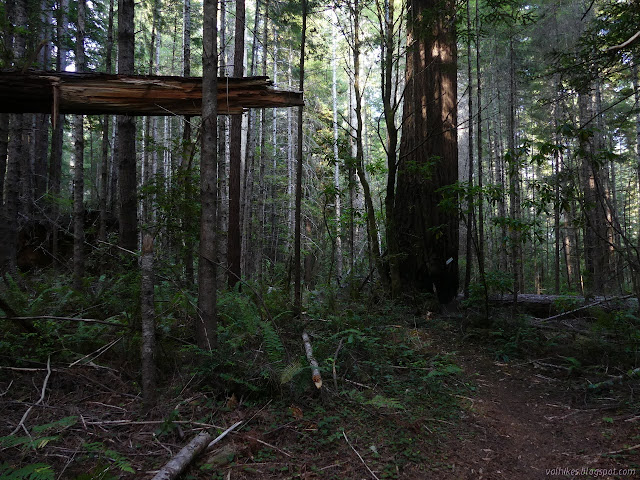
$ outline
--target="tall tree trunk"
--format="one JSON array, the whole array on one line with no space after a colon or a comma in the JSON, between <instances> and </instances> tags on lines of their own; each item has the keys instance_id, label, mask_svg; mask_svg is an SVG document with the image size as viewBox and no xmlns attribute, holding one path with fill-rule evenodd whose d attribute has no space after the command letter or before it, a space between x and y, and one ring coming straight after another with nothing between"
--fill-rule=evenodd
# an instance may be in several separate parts
<instances>
[{"instance_id":1,"label":"tall tree trunk","mask_svg":"<svg viewBox=\"0 0 640 480\"><path fill-rule=\"evenodd\" d=\"M396 43L396 37L394 29L394 1L384 0L383 7L378 9L381 33L381 89L386 130L386 142L385 146L388 172L387 177L385 204L386 228L385 232L388 252L389 276L391 294L393 298L400 296L402 287L399 269L398 233L396 227L394 208L396 193L396 183L398 163L397 158L398 128L396 124L396 112L398 107L397 90L398 81L397 72L393 66L398 64L394 60L394 54Z\"/></svg>"},{"instance_id":2,"label":"tall tree trunk","mask_svg":"<svg viewBox=\"0 0 640 480\"><path fill-rule=\"evenodd\" d=\"M241 219L242 223L241 236L241 271L245 277L252 278L254 273L254 257L256 249L255 240L255 216L254 201L254 189L256 182L256 146L260 144L262 132L262 126L257 128L257 113L254 108L248 111L246 127L244 165L244 179L241 198ZM254 14L253 35L250 54L247 65L249 76L255 76L257 71L257 51L258 37L260 33L259 26L259 17L261 2L257 0ZM257 130L257 136L253 131Z\"/></svg>"},{"instance_id":3,"label":"tall tree trunk","mask_svg":"<svg viewBox=\"0 0 640 480\"><path fill-rule=\"evenodd\" d=\"M136 134L135 116L121 115L117 117L116 151L118 163L119 218L120 247L133 251L137 249L138 238L137 197L136 148L135 140ZM119 0L118 17L118 73L125 75L134 75L134 0Z\"/></svg>"},{"instance_id":4,"label":"tall tree trunk","mask_svg":"<svg viewBox=\"0 0 640 480\"><path fill-rule=\"evenodd\" d=\"M200 229L200 246L198 268L198 317L196 321L196 336L198 347L207 350L212 350L216 344L217 315L216 310L217 293L216 250L216 241L217 161L218 136L217 119L217 82L218 64L217 35L217 0L204 0L203 7L204 12L203 25L203 88L202 135L200 181L201 214Z\"/></svg>"},{"instance_id":5,"label":"tall tree trunk","mask_svg":"<svg viewBox=\"0 0 640 480\"><path fill-rule=\"evenodd\" d=\"M52 199L50 215L52 219L52 246L51 251L55 263L59 262L58 249L58 244L59 228L58 224L59 216L59 198L61 190L63 138L65 119L64 115L56 115L53 121L50 158L49 162L48 191L49 197ZM67 64L67 52L65 38L67 34L67 14L69 7L69 0L58 0L57 11L56 43L57 51L56 67L57 71L65 71Z\"/></svg>"},{"instance_id":6,"label":"tall tree trunk","mask_svg":"<svg viewBox=\"0 0 640 480\"><path fill-rule=\"evenodd\" d=\"M5 247L0 252L5 254L1 260L0 271L14 273L17 269L18 213L20 206L21 181L20 176L22 159L24 154L23 124L25 116L18 114L11 114L9 118L8 153L5 182L5 191L6 201L4 206L5 228L5 235L0 240L5 240ZM23 32L27 32L27 5L25 0L16 0L10 9L9 19L16 28L13 38L13 54L16 61L16 66L20 65L24 59L26 48L26 40Z\"/></svg>"},{"instance_id":7,"label":"tall tree trunk","mask_svg":"<svg viewBox=\"0 0 640 480\"><path fill-rule=\"evenodd\" d=\"M180 181L182 182L186 201L195 201L196 193L190 177L191 169L192 165L191 160L193 152L191 120L191 116L185 116L183 123L183 131L182 140L183 144ZM185 268L185 277L187 285L193 286L195 281L194 270L194 261L193 254L195 246L192 234L193 226L192 218L186 214L182 219L184 230L184 256L183 260ZM191 75L191 0L184 0L183 11L183 74L186 78Z\"/></svg>"},{"instance_id":8,"label":"tall tree trunk","mask_svg":"<svg viewBox=\"0 0 640 480\"><path fill-rule=\"evenodd\" d=\"M229 129L229 116L223 116L218 119L218 130L217 189L217 205L216 228L217 232L227 231L228 220L228 183L227 166L228 154L227 156L228 145L227 141ZM220 50L219 73L220 77L225 77L229 75L228 67L227 34L227 2L223 1L219 3L220 13ZM224 266L219 270L220 280L220 284L225 283L228 275L225 268L227 264L227 239L226 235L218 235L217 244L217 253L219 258Z\"/></svg>"},{"instance_id":9,"label":"tall tree trunk","mask_svg":"<svg viewBox=\"0 0 640 480\"><path fill-rule=\"evenodd\" d=\"M241 278L241 256L242 252L241 233L241 222L240 201L241 197L242 133L242 115L231 115L230 148L229 191L229 219L227 241L228 281L229 288L233 288ZM241 77L245 74L243 64L244 54L245 0L236 0L234 54L234 66L233 77Z\"/></svg>"},{"instance_id":10,"label":"tall tree trunk","mask_svg":"<svg viewBox=\"0 0 640 480\"><path fill-rule=\"evenodd\" d=\"M303 153L303 106L298 108L297 143L297 159L296 178L295 201L295 220L294 243L294 316L300 316L302 312L301 264L301 220L302 198ZM302 0L302 28L300 54L299 85L299 91L304 92L305 56L307 17L307 0Z\"/></svg>"},{"instance_id":11,"label":"tall tree trunk","mask_svg":"<svg viewBox=\"0 0 640 480\"><path fill-rule=\"evenodd\" d=\"M265 230L263 227L265 219L266 190L265 175L267 158L266 151L266 136L267 138L266 123L267 113L266 109L261 109L260 151L260 161L258 182L259 186L258 213L257 217L258 229L256 233L257 237L256 254L257 277L259 282L262 282L263 276L263 270L264 240ZM262 40L262 75L267 76L268 61L268 38L269 16L269 0L265 0ZM273 144L274 154L275 158L275 144Z\"/></svg>"},{"instance_id":12,"label":"tall tree trunk","mask_svg":"<svg viewBox=\"0 0 640 480\"><path fill-rule=\"evenodd\" d=\"M8 146L9 136L8 138L9 130L9 114L5 113L0 113L0 211L3 207L5 178L7 164Z\"/></svg>"},{"instance_id":13,"label":"tall tree trunk","mask_svg":"<svg viewBox=\"0 0 640 480\"><path fill-rule=\"evenodd\" d=\"M354 34L353 43L354 81L356 128L356 157L355 166L358 177L362 186L365 204L368 238L369 251L383 285L387 285L388 281L388 277L385 271L381 256L375 210L371 194L370 187L366 174L364 162L363 128L364 124L363 115L363 94L361 85L360 70L360 19L361 9L359 0L354 0L353 9L353 30Z\"/></svg>"},{"instance_id":14,"label":"tall tree trunk","mask_svg":"<svg viewBox=\"0 0 640 480\"><path fill-rule=\"evenodd\" d=\"M467 40L467 66L468 88L468 160L467 209L466 232L466 253L465 276L463 291L465 299L469 297L469 289L471 281L473 251L472 247L474 222L474 196L472 192L473 188L474 159L473 146L473 87L471 45L471 21L470 0L466 0L467 26L467 30L469 33Z\"/></svg>"},{"instance_id":15,"label":"tall tree trunk","mask_svg":"<svg viewBox=\"0 0 640 480\"><path fill-rule=\"evenodd\" d=\"M507 163L509 170L509 192L510 214L511 219L516 225L520 219L521 214L520 209L520 160L516 150L516 88L515 53L513 36L510 37L509 44L509 86L508 109L508 128L507 137L508 159ZM511 263L513 283L512 290L514 303L516 304L521 282L520 273L520 237L519 230L512 226L510 234L510 243Z\"/></svg>"},{"instance_id":16,"label":"tall tree trunk","mask_svg":"<svg viewBox=\"0 0 640 480\"><path fill-rule=\"evenodd\" d=\"M74 118L74 127L73 131L75 147L74 152L74 187L73 210L74 219L73 276L73 285L76 290L81 290L85 271L84 242L85 238L84 227L84 130L83 125L84 117L77 114ZM78 0L77 11L78 16L75 53L76 57L76 71L83 72L85 68L84 40L85 36L85 0Z\"/></svg>"},{"instance_id":17,"label":"tall tree trunk","mask_svg":"<svg viewBox=\"0 0 640 480\"><path fill-rule=\"evenodd\" d=\"M109 163L110 143L109 139L110 131L110 121L111 117L108 115L103 116L103 128L101 158L100 175L100 183L99 208L100 214L98 239L105 242L107 238L107 217L108 213L107 206L109 183ZM107 73L112 73L113 30L114 0L109 0L109 12L107 34L107 41L105 47L105 67Z\"/></svg>"},{"instance_id":18,"label":"tall tree trunk","mask_svg":"<svg viewBox=\"0 0 640 480\"><path fill-rule=\"evenodd\" d=\"M340 162L338 145L339 135L338 119L337 96L337 61L336 54L337 32L334 23L332 26L332 54L331 58L332 78L332 92L333 126L334 182L334 200L335 222L336 226L335 233L335 255L337 284L340 285L343 272L343 264L341 220L341 203L340 180Z\"/></svg>"},{"instance_id":19,"label":"tall tree trunk","mask_svg":"<svg viewBox=\"0 0 640 480\"><path fill-rule=\"evenodd\" d=\"M632 72L633 78L634 95L635 105L640 105L640 84L638 63L640 63L640 55L635 55L633 62L633 68ZM636 129L636 157L637 179L637 193L640 192L640 110L636 115L635 123ZM638 242L640 245L640 205L639 203L638 212Z\"/></svg>"},{"instance_id":20,"label":"tall tree trunk","mask_svg":"<svg viewBox=\"0 0 640 480\"><path fill-rule=\"evenodd\" d=\"M483 188L484 184L483 159L482 117L483 119L482 104L482 76L480 46L480 18L478 12L478 2L476 2L475 7L476 35L476 58L477 98L477 130L476 141L477 145L478 183L479 196L477 200L478 204L478 216L477 220L478 232L477 237L478 241L477 254L478 265L485 291L487 294L487 285L484 277L485 267L485 249L484 226L484 197Z\"/></svg>"},{"instance_id":21,"label":"tall tree trunk","mask_svg":"<svg viewBox=\"0 0 640 480\"><path fill-rule=\"evenodd\" d=\"M560 152L554 148L553 165L555 179L554 188L554 228L555 240L554 263L554 294L560 295L560 257L561 253L560 249L561 235L560 225L561 217L561 207L560 203L561 199L560 177ZM554 144L559 145L558 125L559 111L559 97L553 105L553 114ZM557 86L557 81L553 84ZM556 87L555 91L558 91Z\"/></svg>"},{"instance_id":22,"label":"tall tree trunk","mask_svg":"<svg viewBox=\"0 0 640 480\"><path fill-rule=\"evenodd\" d=\"M456 39L454 20L455 7L452 1L422 0L410 0L408 8L408 40L406 84L403 119L404 131L401 141L395 216L398 232L402 232L399 242L401 279L406 291L436 292L440 302L446 303L454 299L458 291L458 216L456 210L457 200L442 192L442 188L455 184L458 178L457 138L456 127L457 122ZM446 208L442 203L445 199L454 207Z\"/></svg>"},{"instance_id":23,"label":"tall tree trunk","mask_svg":"<svg viewBox=\"0 0 640 480\"><path fill-rule=\"evenodd\" d=\"M588 131L589 125L593 117L592 89L590 85L586 91L579 92L579 116L581 129L580 140L581 170L581 181L583 197L584 233L584 253L585 269L584 287L587 295L598 295L604 293L604 286L607 279L606 275L605 266L608 262L606 223L603 213L603 201L602 180L599 169L595 159L596 154L593 133Z\"/></svg>"}]
</instances>

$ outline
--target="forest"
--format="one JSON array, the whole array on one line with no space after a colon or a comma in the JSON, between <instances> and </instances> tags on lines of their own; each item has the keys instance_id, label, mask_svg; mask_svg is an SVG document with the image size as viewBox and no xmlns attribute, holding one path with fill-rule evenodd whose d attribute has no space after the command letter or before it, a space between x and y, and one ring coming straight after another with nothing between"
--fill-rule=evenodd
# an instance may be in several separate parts
<instances>
[{"instance_id":1,"label":"forest","mask_svg":"<svg viewBox=\"0 0 640 480\"><path fill-rule=\"evenodd\" d=\"M0 0L0 479L98 479L365 478L448 479L633 478L640 470L640 10L637 0L138 0Z\"/></svg>"}]
</instances>

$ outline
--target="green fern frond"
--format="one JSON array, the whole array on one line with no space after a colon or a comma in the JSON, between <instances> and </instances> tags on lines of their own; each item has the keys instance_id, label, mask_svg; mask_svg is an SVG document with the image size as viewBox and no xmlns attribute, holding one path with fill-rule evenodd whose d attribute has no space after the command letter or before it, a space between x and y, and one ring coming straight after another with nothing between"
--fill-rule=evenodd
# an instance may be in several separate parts
<instances>
[{"instance_id":1,"label":"green fern frond","mask_svg":"<svg viewBox=\"0 0 640 480\"><path fill-rule=\"evenodd\" d=\"M295 360L295 361L285 366L280 373L280 383L283 385L291 381L297 374L303 370L303 366L299 360Z\"/></svg>"},{"instance_id":2,"label":"green fern frond","mask_svg":"<svg viewBox=\"0 0 640 480\"><path fill-rule=\"evenodd\" d=\"M271 323L267 322L262 322L263 339L264 339L265 348L269 361L274 364L283 362L285 355L285 350L281 340L278 334Z\"/></svg>"},{"instance_id":3,"label":"green fern frond","mask_svg":"<svg viewBox=\"0 0 640 480\"><path fill-rule=\"evenodd\" d=\"M7 463L2 463L0 466L0 478L7 480L54 480L54 472L50 465L40 463L33 464L17 469L16 469Z\"/></svg>"},{"instance_id":4,"label":"green fern frond","mask_svg":"<svg viewBox=\"0 0 640 480\"><path fill-rule=\"evenodd\" d=\"M43 433L49 430L58 429L56 428L63 429L69 427L73 425L77 422L78 418L77 416L68 416L70 417L65 417L50 423L33 427L33 432L38 433Z\"/></svg>"},{"instance_id":5,"label":"green fern frond","mask_svg":"<svg viewBox=\"0 0 640 480\"><path fill-rule=\"evenodd\" d=\"M364 403L370 405L380 408L403 409L405 408L402 403L395 399L390 397L385 397L381 395L376 395L372 398Z\"/></svg>"}]
</instances>

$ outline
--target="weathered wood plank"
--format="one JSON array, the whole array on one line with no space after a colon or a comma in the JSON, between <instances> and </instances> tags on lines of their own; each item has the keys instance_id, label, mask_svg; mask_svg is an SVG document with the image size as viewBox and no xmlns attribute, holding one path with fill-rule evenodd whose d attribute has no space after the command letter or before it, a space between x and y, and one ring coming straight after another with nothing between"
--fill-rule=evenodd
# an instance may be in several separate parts
<instances>
[{"instance_id":1,"label":"weathered wood plank","mask_svg":"<svg viewBox=\"0 0 640 480\"><path fill-rule=\"evenodd\" d=\"M44 113L87 114L156 115L162 116L177 115L200 115L202 103L202 77L144 76L130 76L95 73L48 72L29 71L24 72L0 72L0 113ZM266 108L299 106L304 104L302 93L276 89L267 77L247 77L243 78L218 78L218 114L236 114L250 108Z\"/></svg>"}]
</instances>

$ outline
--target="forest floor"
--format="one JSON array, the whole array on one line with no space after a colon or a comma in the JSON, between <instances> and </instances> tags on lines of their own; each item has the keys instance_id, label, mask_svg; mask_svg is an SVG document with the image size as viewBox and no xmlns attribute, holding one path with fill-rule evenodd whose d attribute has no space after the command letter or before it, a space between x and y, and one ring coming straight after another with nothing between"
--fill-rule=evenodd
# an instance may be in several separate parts
<instances>
[{"instance_id":1,"label":"forest floor","mask_svg":"<svg viewBox=\"0 0 640 480\"><path fill-rule=\"evenodd\" d=\"M326 376L320 393L308 389L301 393L282 392L271 400L264 398L249 400L230 394L222 398L198 391L187 378L164 379L172 386L151 413L142 414L137 384L115 364L53 365L47 382L47 367L13 369L4 367L0 381L0 478L112 479L117 478L149 478L203 427L220 431L241 419L245 423L218 443L213 450L200 456L180 478L193 479L299 478L344 479L391 478L424 479L504 479L583 478L640 479L640 382L632 381L592 393L585 386L604 376L582 367L578 360L554 354L538 358L521 357L506 359L475 334L461 328L459 319L428 318L417 325L392 325L394 334L385 337L385 343L411 343L413 353L431 359L429 368L401 363L378 369L381 378L356 376L358 359L353 353L352 378ZM39 464L43 477L26 475ZM418 370L424 370L424 377L408 376ZM24 417L24 413L41 398L40 402ZM336 394L337 379L342 386ZM23 427L9 435L22 422Z\"/></svg>"}]
</instances>

